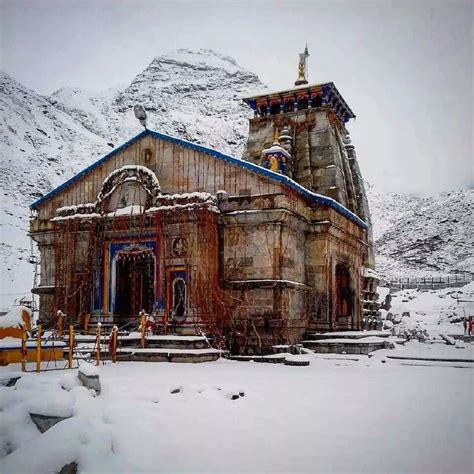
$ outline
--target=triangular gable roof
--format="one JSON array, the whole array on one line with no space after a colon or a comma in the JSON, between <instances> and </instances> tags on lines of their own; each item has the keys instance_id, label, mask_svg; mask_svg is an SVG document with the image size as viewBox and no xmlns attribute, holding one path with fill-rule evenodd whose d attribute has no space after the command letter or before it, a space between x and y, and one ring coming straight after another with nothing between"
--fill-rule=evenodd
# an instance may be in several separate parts
<instances>
[{"instance_id":1,"label":"triangular gable roof","mask_svg":"<svg viewBox=\"0 0 474 474\"><path fill-rule=\"evenodd\" d=\"M365 222L334 199L310 191L305 188L287 176L272 171L250 162L226 155L215 150L181 139L163 134L149 129L145 129L86 168L59 186L37 200L30 205L30 209L37 209L39 205L56 195L105 162L135 142L148 135L161 140L177 144L183 147L207 154L221 160L244 169L251 171L265 177L278 182L294 190L304 198L313 203L325 205L334 209L364 229L368 227Z\"/></svg>"}]
</instances>

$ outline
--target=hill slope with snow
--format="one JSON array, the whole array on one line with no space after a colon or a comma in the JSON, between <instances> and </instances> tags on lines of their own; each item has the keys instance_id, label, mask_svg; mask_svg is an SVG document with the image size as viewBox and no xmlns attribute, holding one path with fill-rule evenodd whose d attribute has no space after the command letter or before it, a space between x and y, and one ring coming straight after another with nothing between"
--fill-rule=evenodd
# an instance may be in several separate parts
<instances>
[{"instance_id":1,"label":"hill slope with snow","mask_svg":"<svg viewBox=\"0 0 474 474\"><path fill-rule=\"evenodd\" d=\"M446 192L423 196L377 192L373 187L368 186L368 196L374 228L374 236L376 251L376 262L378 271L388 278L445 275L452 273L474 272L474 234L472 230L474 226L474 190Z\"/></svg>"},{"instance_id":2,"label":"hill slope with snow","mask_svg":"<svg viewBox=\"0 0 474 474\"><path fill-rule=\"evenodd\" d=\"M138 123L131 111L135 103L141 103L148 112L148 128L220 150L225 153L240 157L242 153L248 130L248 118L252 113L241 100L243 96L265 88L256 75L241 68L233 59L208 50L191 51L179 49L176 53L155 58L146 69L134 78L130 85L120 90L115 89L100 94L96 94L75 89L64 88L57 91L48 98L51 104L70 115L88 130L116 144L125 140L137 132Z\"/></svg>"},{"instance_id":3,"label":"hill slope with snow","mask_svg":"<svg viewBox=\"0 0 474 474\"><path fill-rule=\"evenodd\" d=\"M52 106L48 100L22 85L6 74L0 72L0 182L2 215L0 225L0 245L1 287L0 307L4 307L1 302L5 300L10 301L28 291L32 283L32 267L27 261L30 251L30 244L27 235L29 211L28 207L31 202L68 178L110 148L103 138L87 130L70 115Z\"/></svg>"},{"instance_id":4,"label":"hill slope with snow","mask_svg":"<svg viewBox=\"0 0 474 474\"><path fill-rule=\"evenodd\" d=\"M31 249L27 235L29 206L35 200L141 130L132 112L133 104L142 103L148 111L148 128L208 146L237 157L241 156L248 131L248 120L251 112L240 98L265 88L256 75L240 67L233 59L208 50L179 50L175 53L155 58L145 70L136 76L128 86L115 88L104 92L88 92L80 89L62 88L48 97L44 97L25 87L6 74L0 73L0 148L1 170L0 177L2 216L0 223L0 264L2 268L0 309L8 306L12 300L29 292L33 277L31 265L26 262ZM473 193L468 191L424 197L380 193L369 188L369 201L373 217L379 271L387 277L424 272L448 273L473 268L472 237L468 232L472 214Z\"/></svg>"}]
</instances>

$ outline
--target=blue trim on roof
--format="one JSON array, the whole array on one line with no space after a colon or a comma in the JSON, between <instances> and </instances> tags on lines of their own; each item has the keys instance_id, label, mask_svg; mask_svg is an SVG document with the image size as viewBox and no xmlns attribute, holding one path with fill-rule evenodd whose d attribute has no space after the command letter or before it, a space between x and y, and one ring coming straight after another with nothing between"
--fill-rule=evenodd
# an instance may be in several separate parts
<instances>
[{"instance_id":1,"label":"blue trim on roof","mask_svg":"<svg viewBox=\"0 0 474 474\"><path fill-rule=\"evenodd\" d=\"M30 205L30 209L35 209L44 202L65 189L124 149L143 137L149 135L155 138L174 143L189 149L208 154L233 165L253 172L285 185L295 191L310 202L331 207L367 231L368 226L365 222L334 199L310 191L305 188L287 176L272 171L250 162L226 155L215 150L181 139L162 134L158 132L146 129L141 132L88 167L68 180L60 186L54 189Z\"/></svg>"},{"instance_id":2,"label":"blue trim on roof","mask_svg":"<svg viewBox=\"0 0 474 474\"><path fill-rule=\"evenodd\" d=\"M136 135L129 140L118 147L114 149L109 153L98 160L59 186L55 188L31 204L30 207L31 209L35 209L44 202L54 196L68 187L90 172L91 171L110 159L112 157L138 140L144 136L148 135L148 130L145 130Z\"/></svg>"}]
</instances>

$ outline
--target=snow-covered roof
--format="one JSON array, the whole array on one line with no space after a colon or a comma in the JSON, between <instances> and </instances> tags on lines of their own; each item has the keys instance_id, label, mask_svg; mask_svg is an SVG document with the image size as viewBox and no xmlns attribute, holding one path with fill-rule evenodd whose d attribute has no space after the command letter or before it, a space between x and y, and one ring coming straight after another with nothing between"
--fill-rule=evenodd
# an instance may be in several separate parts
<instances>
[{"instance_id":1,"label":"snow-covered roof","mask_svg":"<svg viewBox=\"0 0 474 474\"><path fill-rule=\"evenodd\" d=\"M288 94L293 92L307 89L320 88L324 86L334 84L331 82L322 82L324 83L312 84L301 84L297 86L294 86L288 89L278 90L272 91L268 91L243 98L244 101L275 95L283 95Z\"/></svg>"},{"instance_id":2,"label":"snow-covered roof","mask_svg":"<svg viewBox=\"0 0 474 474\"><path fill-rule=\"evenodd\" d=\"M120 146L116 148L62 184L34 202L30 206L31 209L37 209L40 205L61 192L104 163L134 143L146 136L150 136L165 141L174 143L183 147L207 154L231 164L258 174L287 186L298 193L302 197L313 203L330 207L346 217L363 229L367 230L367 224L355 214L350 211L337 201L329 197L312 192L307 189L287 176L274 172L259 165L227 155L212 149L174 137L169 136L152 130L145 129Z\"/></svg>"},{"instance_id":3,"label":"snow-covered roof","mask_svg":"<svg viewBox=\"0 0 474 474\"><path fill-rule=\"evenodd\" d=\"M381 280L381 278L374 269L372 269L367 267L363 267L362 272L363 277L376 279L377 280Z\"/></svg>"}]
</instances>

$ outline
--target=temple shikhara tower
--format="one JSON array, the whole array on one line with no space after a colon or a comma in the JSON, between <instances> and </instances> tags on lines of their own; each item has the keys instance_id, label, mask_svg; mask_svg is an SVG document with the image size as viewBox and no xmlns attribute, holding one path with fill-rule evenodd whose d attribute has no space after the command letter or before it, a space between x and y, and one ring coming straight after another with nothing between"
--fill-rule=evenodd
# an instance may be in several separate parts
<instances>
[{"instance_id":1,"label":"temple shikhara tower","mask_svg":"<svg viewBox=\"0 0 474 474\"><path fill-rule=\"evenodd\" d=\"M249 135L242 159L146 129L31 205L35 215L30 224L30 235L37 242L41 257L41 281L33 291L40 295L40 318L54 318L59 309L75 321L90 315L92 321L123 326L134 321L142 309L154 317L159 332L182 334L204 333L219 338L233 354L267 353L274 345L299 343L308 331L359 330L371 314L375 279L370 214L355 151L345 125L356 116L333 83L309 85L306 78L307 49L300 56L297 81L291 89L243 98L255 115L249 122Z\"/></svg>"},{"instance_id":2,"label":"temple shikhara tower","mask_svg":"<svg viewBox=\"0 0 474 474\"><path fill-rule=\"evenodd\" d=\"M371 233L370 215L363 181L357 160L355 148L352 144L346 125L355 115L333 83L310 85L306 79L306 59L308 55L307 47L300 56L299 73L294 88L250 97L244 99L254 112L254 118L250 119L249 136L243 158L252 162L285 174L309 190L332 198L365 221L369 227L369 237ZM369 254L369 266L374 265L372 248Z\"/></svg>"}]
</instances>

